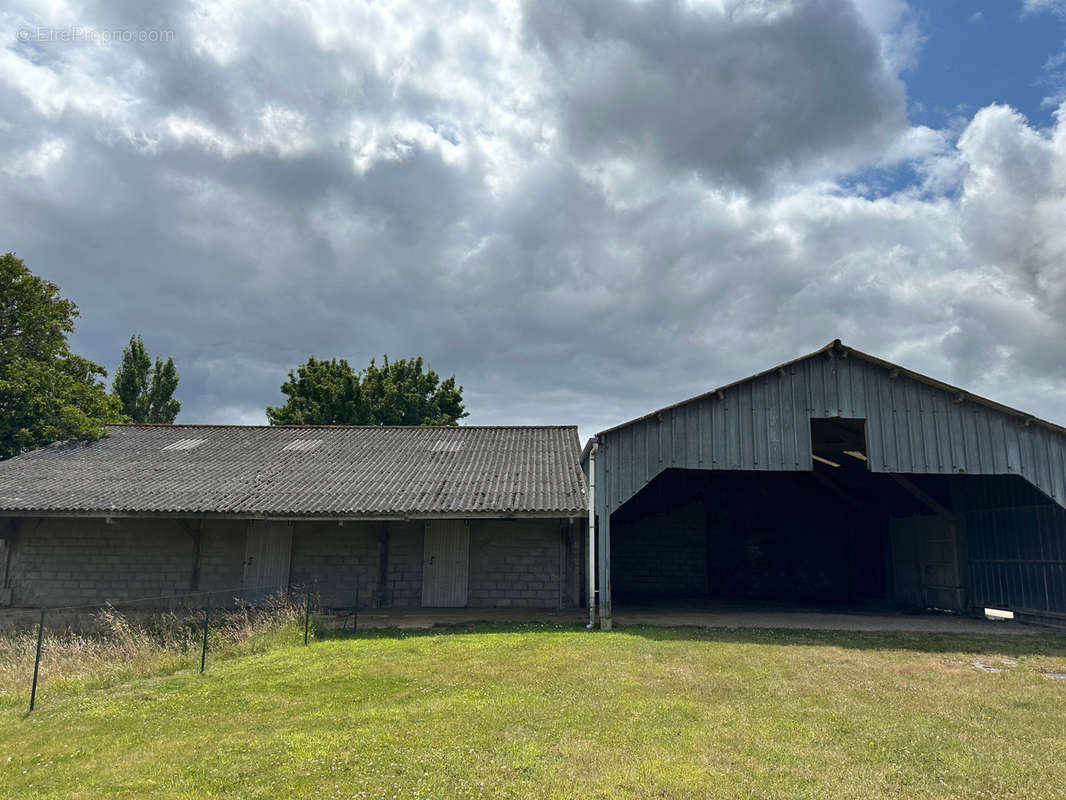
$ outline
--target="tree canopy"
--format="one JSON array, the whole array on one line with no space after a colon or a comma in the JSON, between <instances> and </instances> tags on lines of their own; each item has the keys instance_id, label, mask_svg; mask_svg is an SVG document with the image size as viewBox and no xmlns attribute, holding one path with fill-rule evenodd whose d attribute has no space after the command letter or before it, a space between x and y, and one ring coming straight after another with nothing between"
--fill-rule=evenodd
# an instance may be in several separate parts
<instances>
[{"instance_id":1,"label":"tree canopy","mask_svg":"<svg viewBox=\"0 0 1066 800\"><path fill-rule=\"evenodd\" d=\"M467 415L462 400L462 386L457 386L454 375L442 381L436 372L425 367L422 357L390 361L386 355L380 367L373 358L364 370L357 372L344 359L318 360L312 357L289 374L280 391L289 398L281 408L267 407L266 411L270 424L345 425L457 425L459 420Z\"/></svg>"},{"instance_id":2,"label":"tree canopy","mask_svg":"<svg viewBox=\"0 0 1066 800\"><path fill-rule=\"evenodd\" d=\"M165 362L157 357L153 365L140 336L135 334L124 349L121 366L116 370L112 385L113 394L119 399L123 413L137 423L173 423L181 407L181 403L172 397L179 379L172 357L168 357Z\"/></svg>"},{"instance_id":3,"label":"tree canopy","mask_svg":"<svg viewBox=\"0 0 1066 800\"><path fill-rule=\"evenodd\" d=\"M73 330L78 311L76 304L60 296L58 285L34 275L13 252L0 256L0 458L7 458L51 442L69 439L97 439L105 433L107 423L124 421L119 402L107 394L103 381L107 373L103 367L70 352L67 337Z\"/></svg>"}]
</instances>

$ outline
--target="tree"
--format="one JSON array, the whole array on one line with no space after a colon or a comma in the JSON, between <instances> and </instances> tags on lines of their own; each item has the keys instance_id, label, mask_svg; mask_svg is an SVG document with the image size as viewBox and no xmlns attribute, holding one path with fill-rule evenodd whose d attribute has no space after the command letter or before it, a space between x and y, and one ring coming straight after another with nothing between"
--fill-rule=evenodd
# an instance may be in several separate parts
<instances>
[{"instance_id":1,"label":"tree","mask_svg":"<svg viewBox=\"0 0 1066 800\"><path fill-rule=\"evenodd\" d=\"M108 396L102 379L107 375L103 367L70 352L67 337L73 330L78 311L76 304L60 296L58 286L33 274L13 252L0 256L0 458L7 458L51 442L70 439L95 439L105 434L107 423L124 421L119 402Z\"/></svg>"},{"instance_id":2,"label":"tree","mask_svg":"<svg viewBox=\"0 0 1066 800\"><path fill-rule=\"evenodd\" d=\"M467 415L462 400L462 386L457 386L454 376L441 381L437 373L425 368L422 357L389 362L387 355L380 367L373 358L368 367L358 373L344 360L320 361L311 356L307 362L290 372L280 391L289 397L282 408L267 407L266 411L270 424L343 425L457 425L459 420Z\"/></svg>"},{"instance_id":3,"label":"tree","mask_svg":"<svg viewBox=\"0 0 1066 800\"><path fill-rule=\"evenodd\" d=\"M153 365L140 336L135 334L124 349L122 363L115 373L112 385L112 392L120 401L123 413L138 423L173 423L181 407L180 402L172 397L179 380L175 365L169 356L165 363L157 357Z\"/></svg>"}]
</instances>

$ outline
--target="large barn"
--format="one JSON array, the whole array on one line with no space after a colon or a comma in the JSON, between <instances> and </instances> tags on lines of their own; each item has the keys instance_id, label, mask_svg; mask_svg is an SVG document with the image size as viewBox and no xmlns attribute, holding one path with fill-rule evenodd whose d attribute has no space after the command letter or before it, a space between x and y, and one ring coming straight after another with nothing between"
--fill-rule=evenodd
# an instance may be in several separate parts
<instances>
[{"instance_id":1,"label":"large barn","mask_svg":"<svg viewBox=\"0 0 1066 800\"><path fill-rule=\"evenodd\" d=\"M674 603L707 600L850 607L892 606L968 612L991 608L1013 611L1017 617L1066 622L1066 429L863 353L836 341L809 355L599 433L585 448L582 464L590 480L597 531L599 614L601 627L611 627L613 603Z\"/></svg>"},{"instance_id":2,"label":"large barn","mask_svg":"<svg viewBox=\"0 0 1066 800\"><path fill-rule=\"evenodd\" d=\"M580 447L575 427L258 427L177 425L173 426L115 426L101 441L52 445L0 463L0 605L53 606L167 596L185 592L215 592L219 603L236 597L252 600L295 584L316 588L325 606L350 606L357 594L361 605L378 607L574 607L581 602L588 492L579 464Z\"/></svg>"}]
</instances>

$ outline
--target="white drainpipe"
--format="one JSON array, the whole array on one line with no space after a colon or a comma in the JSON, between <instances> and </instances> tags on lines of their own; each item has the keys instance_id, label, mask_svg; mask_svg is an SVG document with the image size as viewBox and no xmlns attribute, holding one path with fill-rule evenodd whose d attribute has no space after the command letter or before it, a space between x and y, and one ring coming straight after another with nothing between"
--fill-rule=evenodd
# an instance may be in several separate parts
<instances>
[{"instance_id":1,"label":"white drainpipe","mask_svg":"<svg viewBox=\"0 0 1066 800\"><path fill-rule=\"evenodd\" d=\"M595 521L596 512L595 493L595 458L599 443L594 439L589 454L589 494L588 499L589 507L588 530L588 601L589 621L587 626L589 630L594 629L596 620L596 578L597 574L596 560Z\"/></svg>"}]
</instances>

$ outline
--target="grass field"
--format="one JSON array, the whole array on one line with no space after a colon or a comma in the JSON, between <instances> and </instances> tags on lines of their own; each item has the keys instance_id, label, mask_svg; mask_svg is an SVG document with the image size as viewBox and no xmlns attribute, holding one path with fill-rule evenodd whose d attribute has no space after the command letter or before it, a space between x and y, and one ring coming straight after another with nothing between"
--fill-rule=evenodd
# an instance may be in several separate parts
<instances>
[{"instance_id":1,"label":"grass field","mask_svg":"<svg viewBox=\"0 0 1066 800\"><path fill-rule=\"evenodd\" d=\"M215 662L204 677L188 668L96 689L91 683L52 684L31 716L7 702L0 709L0 798L182 797L449 798L476 797L587 798L671 798L1066 797L1066 683L1043 676L1044 671L1066 673L1066 638L1050 634L996 637L635 628L593 635L563 626L465 627L430 633L369 632L353 638L324 639L303 648L295 626L274 634L270 648Z\"/></svg>"}]
</instances>

